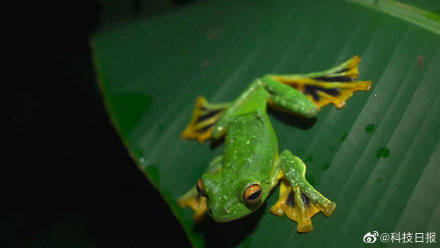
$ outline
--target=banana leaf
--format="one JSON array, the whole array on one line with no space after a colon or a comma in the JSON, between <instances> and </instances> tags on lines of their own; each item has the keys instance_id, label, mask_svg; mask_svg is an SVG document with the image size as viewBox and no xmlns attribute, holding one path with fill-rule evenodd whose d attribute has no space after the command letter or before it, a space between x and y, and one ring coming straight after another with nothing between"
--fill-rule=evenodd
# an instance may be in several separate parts
<instances>
[{"instance_id":1,"label":"banana leaf","mask_svg":"<svg viewBox=\"0 0 440 248\"><path fill-rule=\"evenodd\" d=\"M214 246L269 247L361 247L365 233L376 231L380 233L405 232L419 233L436 232L440 236L440 128L440 25L438 12L440 6L438 1L384 1L250 0L215 0L198 2L171 11L99 30L92 37L95 64L100 86L110 117L128 151L149 180L161 194L184 229L194 247ZM253 79L268 73L305 73L329 68L344 61L354 55L361 55L360 80L372 80L371 92L355 93L342 110L329 105L322 109L313 123L272 111L270 117L278 138L280 150L288 149L304 160L307 166L307 179L323 194L338 204L336 210L330 218L319 215L313 217L314 232L297 234L295 222L270 214L269 209L277 200L278 189L274 190L264 206L248 217L228 223L218 224L208 218L199 224L194 222L191 209L178 208L176 200L194 184L210 161L223 152L222 143L181 140L181 132L189 122L196 97L202 94L211 102L230 101L239 95ZM376 245L388 246L394 243L377 240Z\"/></svg>"}]
</instances>

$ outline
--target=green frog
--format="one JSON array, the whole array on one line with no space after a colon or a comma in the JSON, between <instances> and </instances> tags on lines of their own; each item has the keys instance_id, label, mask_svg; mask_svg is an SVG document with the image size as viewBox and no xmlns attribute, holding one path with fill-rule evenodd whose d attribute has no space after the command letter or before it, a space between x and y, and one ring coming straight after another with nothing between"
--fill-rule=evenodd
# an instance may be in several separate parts
<instances>
[{"instance_id":1,"label":"green frog","mask_svg":"<svg viewBox=\"0 0 440 248\"><path fill-rule=\"evenodd\" d=\"M241 95L232 102L210 104L203 96L197 99L191 121L181 135L185 138L196 139L202 142L208 139L220 139L224 137L225 143L224 154L213 160L200 178L190 190L178 199L179 206L190 206L194 211L194 218L199 221L207 212L217 222L229 222L249 215L261 206L275 187L280 184L279 200L269 210L277 216L286 216L297 223L297 231L301 233L313 231L311 217L320 212L329 217L334 212L336 204L322 195L305 179L306 167L302 160L287 150L279 152L277 138L266 111L268 106L284 112L304 118L314 118L322 106L332 103L337 108L342 108L355 91L370 91L371 81L355 81L359 74L358 69L360 56L355 56L347 61L329 70L304 74L266 75L253 81Z\"/></svg>"}]
</instances>

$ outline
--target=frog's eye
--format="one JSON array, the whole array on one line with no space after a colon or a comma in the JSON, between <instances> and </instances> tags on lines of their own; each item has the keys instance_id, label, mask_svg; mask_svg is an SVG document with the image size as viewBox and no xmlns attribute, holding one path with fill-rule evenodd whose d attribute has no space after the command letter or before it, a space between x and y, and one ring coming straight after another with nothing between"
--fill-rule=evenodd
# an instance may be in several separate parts
<instances>
[{"instance_id":1,"label":"frog's eye","mask_svg":"<svg viewBox=\"0 0 440 248\"><path fill-rule=\"evenodd\" d=\"M258 184L253 184L249 186L244 193L243 198L246 203L251 204L258 202L261 199L262 195L262 187Z\"/></svg>"},{"instance_id":2,"label":"frog's eye","mask_svg":"<svg viewBox=\"0 0 440 248\"><path fill-rule=\"evenodd\" d=\"M199 194L205 196L203 183L201 179L198 179L197 184L196 182L196 187Z\"/></svg>"}]
</instances>

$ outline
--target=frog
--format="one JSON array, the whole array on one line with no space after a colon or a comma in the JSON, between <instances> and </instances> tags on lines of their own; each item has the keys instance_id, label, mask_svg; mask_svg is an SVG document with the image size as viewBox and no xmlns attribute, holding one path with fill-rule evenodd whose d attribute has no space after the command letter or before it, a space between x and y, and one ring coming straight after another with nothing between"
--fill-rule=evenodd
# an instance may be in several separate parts
<instances>
[{"instance_id":1,"label":"frog","mask_svg":"<svg viewBox=\"0 0 440 248\"><path fill-rule=\"evenodd\" d=\"M320 212L329 217L335 211L336 203L328 199L315 189L306 178L306 164L289 150L279 151L277 137L269 119L268 108L294 115L298 118L314 118L322 107L332 104L338 109L344 107L348 99L357 91L370 91L372 81L358 81L360 57L356 55L331 69L304 74L268 74L253 80L247 88L234 101L219 103L209 103L205 97L198 97L189 123L182 133L184 139L195 139L202 143L209 139L216 141L224 139L224 153L213 159L193 186L177 200L180 207L191 207L194 211L194 219L199 222L208 214L216 223L229 222L248 216L262 206L270 194L279 185L279 200L270 208L270 212L278 216L284 216L297 223L297 232L306 233L313 230L311 218Z\"/></svg>"}]
</instances>

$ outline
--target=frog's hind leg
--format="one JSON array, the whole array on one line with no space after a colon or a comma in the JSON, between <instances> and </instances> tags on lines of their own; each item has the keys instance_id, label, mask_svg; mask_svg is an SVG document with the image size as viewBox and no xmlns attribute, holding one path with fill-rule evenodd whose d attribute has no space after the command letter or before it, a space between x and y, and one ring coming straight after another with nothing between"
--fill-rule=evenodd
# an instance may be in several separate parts
<instances>
[{"instance_id":1,"label":"frog's hind leg","mask_svg":"<svg viewBox=\"0 0 440 248\"><path fill-rule=\"evenodd\" d=\"M273 75L269 75L277 81L295 88L307 95L315 104L319 108L332 103L338 108L342 108L355 91L369 91L371 85L371 81L354 81L359 75L358 66L361 60L359 56L355 56L345 62L331 69L323 71L304 74Z\"/></svg>"},{"instance_id":2,"label":"frog's hind leg","mask_svg":"<svg viewBox=\"0 0 440 248\"><path fill-rule=\"evenodd\" d=\"M196 139L200 142L203 142L207 139L211 138L211 134L217 121L218 121L224 112L230 105L230 103L211 104L203 97L199 96L197 99L196 104L193 111L192 118L189 124L186 128L182 133L182 137L190 139Z\"/></svg>"},{"instance_id":3,"label":"frog's hind leg","mask_svg":"<svg viewBox=\"0 0 440 248\"><path fill-rule=\"evenodd\" d=\"M322 212L327 216L331 215L335 209L336 204L323 196L308 183L305 178L305 165L299 158L293 155L288 151L284 151L280 156L280 161L282 168L281 173L285 174L281 180L280 193L280 197L274 206L271 207L271 212L276 215L281 216L284 214L290 219L298 223L297 228L297 232L309 232L313 230L313 226L310 219L317 213Z\"/></svg>"},{"instance_id":4,"label":"frog's hind leg","mask_svg":"<svg viewBox=\"0 0 440 248\"><path fill-rule=\"evenodd\" d=\"M198 190L196 184L192 188L178 199L178 204L180 207L184 207L188 206L194 210L194 214L193 218L197 221L202 220L207 210L207 198L203 194L203 193ZM214 159L206 169L204 173L209 174L214 174L220 172L223 161L223 156L219 156Z\"/></svg>"}]
</instances>

